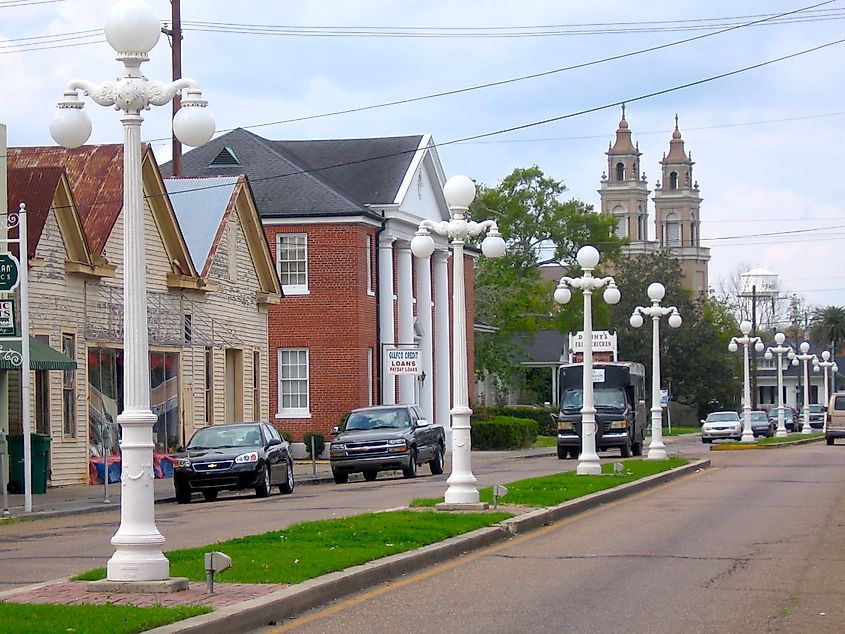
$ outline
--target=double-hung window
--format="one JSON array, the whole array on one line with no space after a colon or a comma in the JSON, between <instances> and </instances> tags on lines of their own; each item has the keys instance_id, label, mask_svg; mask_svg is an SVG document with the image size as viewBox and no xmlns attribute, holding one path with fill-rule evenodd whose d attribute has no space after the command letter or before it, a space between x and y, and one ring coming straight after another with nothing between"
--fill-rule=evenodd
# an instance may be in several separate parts
<instances>
[{"instance_id":1,"label":"double-hung window","mask_svg":"<svg viewBox=\"0 0 845 634\"><path fill-rule=\"evenodd\" d=\"M310 417L309 404L309 360L307 348L279 348L278 353L278 396L279 408L278 417Z\"/></svg>"},{"instance_id":2,"label":"double-hung window","mask_svg":"<svg viewBox=\"0 0 845 634\"><path fill-rule=\"evenodd\" d=\"M276 260L278 273L285 295L308 294L307 238L306 234L283 234L277 234L277 256Z\"/></svg>"}]
</instances>

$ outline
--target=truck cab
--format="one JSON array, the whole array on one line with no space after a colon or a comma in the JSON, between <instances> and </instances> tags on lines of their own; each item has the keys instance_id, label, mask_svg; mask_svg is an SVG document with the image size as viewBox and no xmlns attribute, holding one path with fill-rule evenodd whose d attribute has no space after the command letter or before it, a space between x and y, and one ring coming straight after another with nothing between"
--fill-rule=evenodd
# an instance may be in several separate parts
<instances>
[{"instance_id":1,"label":"truck cab","mask_svg":"<svg viewBox=\"0 0 845 634\"><path fill-rule=\"evenodd\" d=\"M598 362L593 364L593 393L597 427L596 440L596 451L618 448L622 457L642 455L648 412L645 401L645 370L642 364L630 362ZM557 454L559 459L577 458L581 449L581 410L583 403L583 363L561 365L559 372L559 396L560 410L557 420Z\"/></svg>"}]
</instances>

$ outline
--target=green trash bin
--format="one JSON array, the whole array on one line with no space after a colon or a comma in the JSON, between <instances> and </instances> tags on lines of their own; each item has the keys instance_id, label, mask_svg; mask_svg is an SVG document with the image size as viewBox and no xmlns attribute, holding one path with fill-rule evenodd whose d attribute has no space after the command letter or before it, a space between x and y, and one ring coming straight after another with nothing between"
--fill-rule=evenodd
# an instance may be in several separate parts
<instances>
[{"instance_id":1,"label":"green trash bin","mask_svg":"<svg viewBox=\"0 0 845 634\"><path fill-rule=\"evenodd\" d=\"M48 476L49 460L49 453L51 438L46 435L31 433L32 493L37 494L46 494ZM24 493L24 458L23 435L8 435L8 444L10 468L8 488L10 493Z\"/></svg>"}]
</instances>

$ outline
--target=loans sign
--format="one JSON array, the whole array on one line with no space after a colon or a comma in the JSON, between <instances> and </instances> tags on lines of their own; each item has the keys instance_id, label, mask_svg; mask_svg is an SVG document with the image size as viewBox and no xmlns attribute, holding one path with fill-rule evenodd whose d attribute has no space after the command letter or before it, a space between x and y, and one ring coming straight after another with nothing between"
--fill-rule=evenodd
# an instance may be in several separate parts
<instances>
[{"instance_id":1,"label":"loans sign","mask_svg":"<svg viewBox=\"0 0 845 634\"><path fill-rule=\"evenodd\" d=\"M2 253L0 256L0 291L10 291L15 289L19 282L19 261L12 253Z\"/></svg>"},{"instance_id":2,"label":"loans sign","mask_svg":"<svg viewBox=\"0 0 845 634\"><path fill-rule=\"evenodd\" d=\"M416 348L407 348L385 347L385 364L388 374L411 374L416 375L422 372L420 350Z\"/></svg>"}]
</instances>

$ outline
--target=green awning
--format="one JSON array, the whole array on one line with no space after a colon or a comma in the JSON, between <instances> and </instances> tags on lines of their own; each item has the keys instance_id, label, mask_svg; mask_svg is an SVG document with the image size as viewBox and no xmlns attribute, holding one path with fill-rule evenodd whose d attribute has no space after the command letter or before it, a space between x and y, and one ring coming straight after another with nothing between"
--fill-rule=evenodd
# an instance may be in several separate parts
<instances>
[{"instance_id":1,"label":"green awning","mask_svg":"<svg viewBox=\"0 0 845 634\"><path fill-rule=\"evenodd\" d=\"M30 370L73 370L77 368L77 362L30 335ZM20 354L21 350L20 341L11 341L0 339L0 347L4 350L12 350ZM14 365L11 359L7 359L5 354L0 349L0 370L19 369L19 366Z\"/></svg>"}]
</instances>

